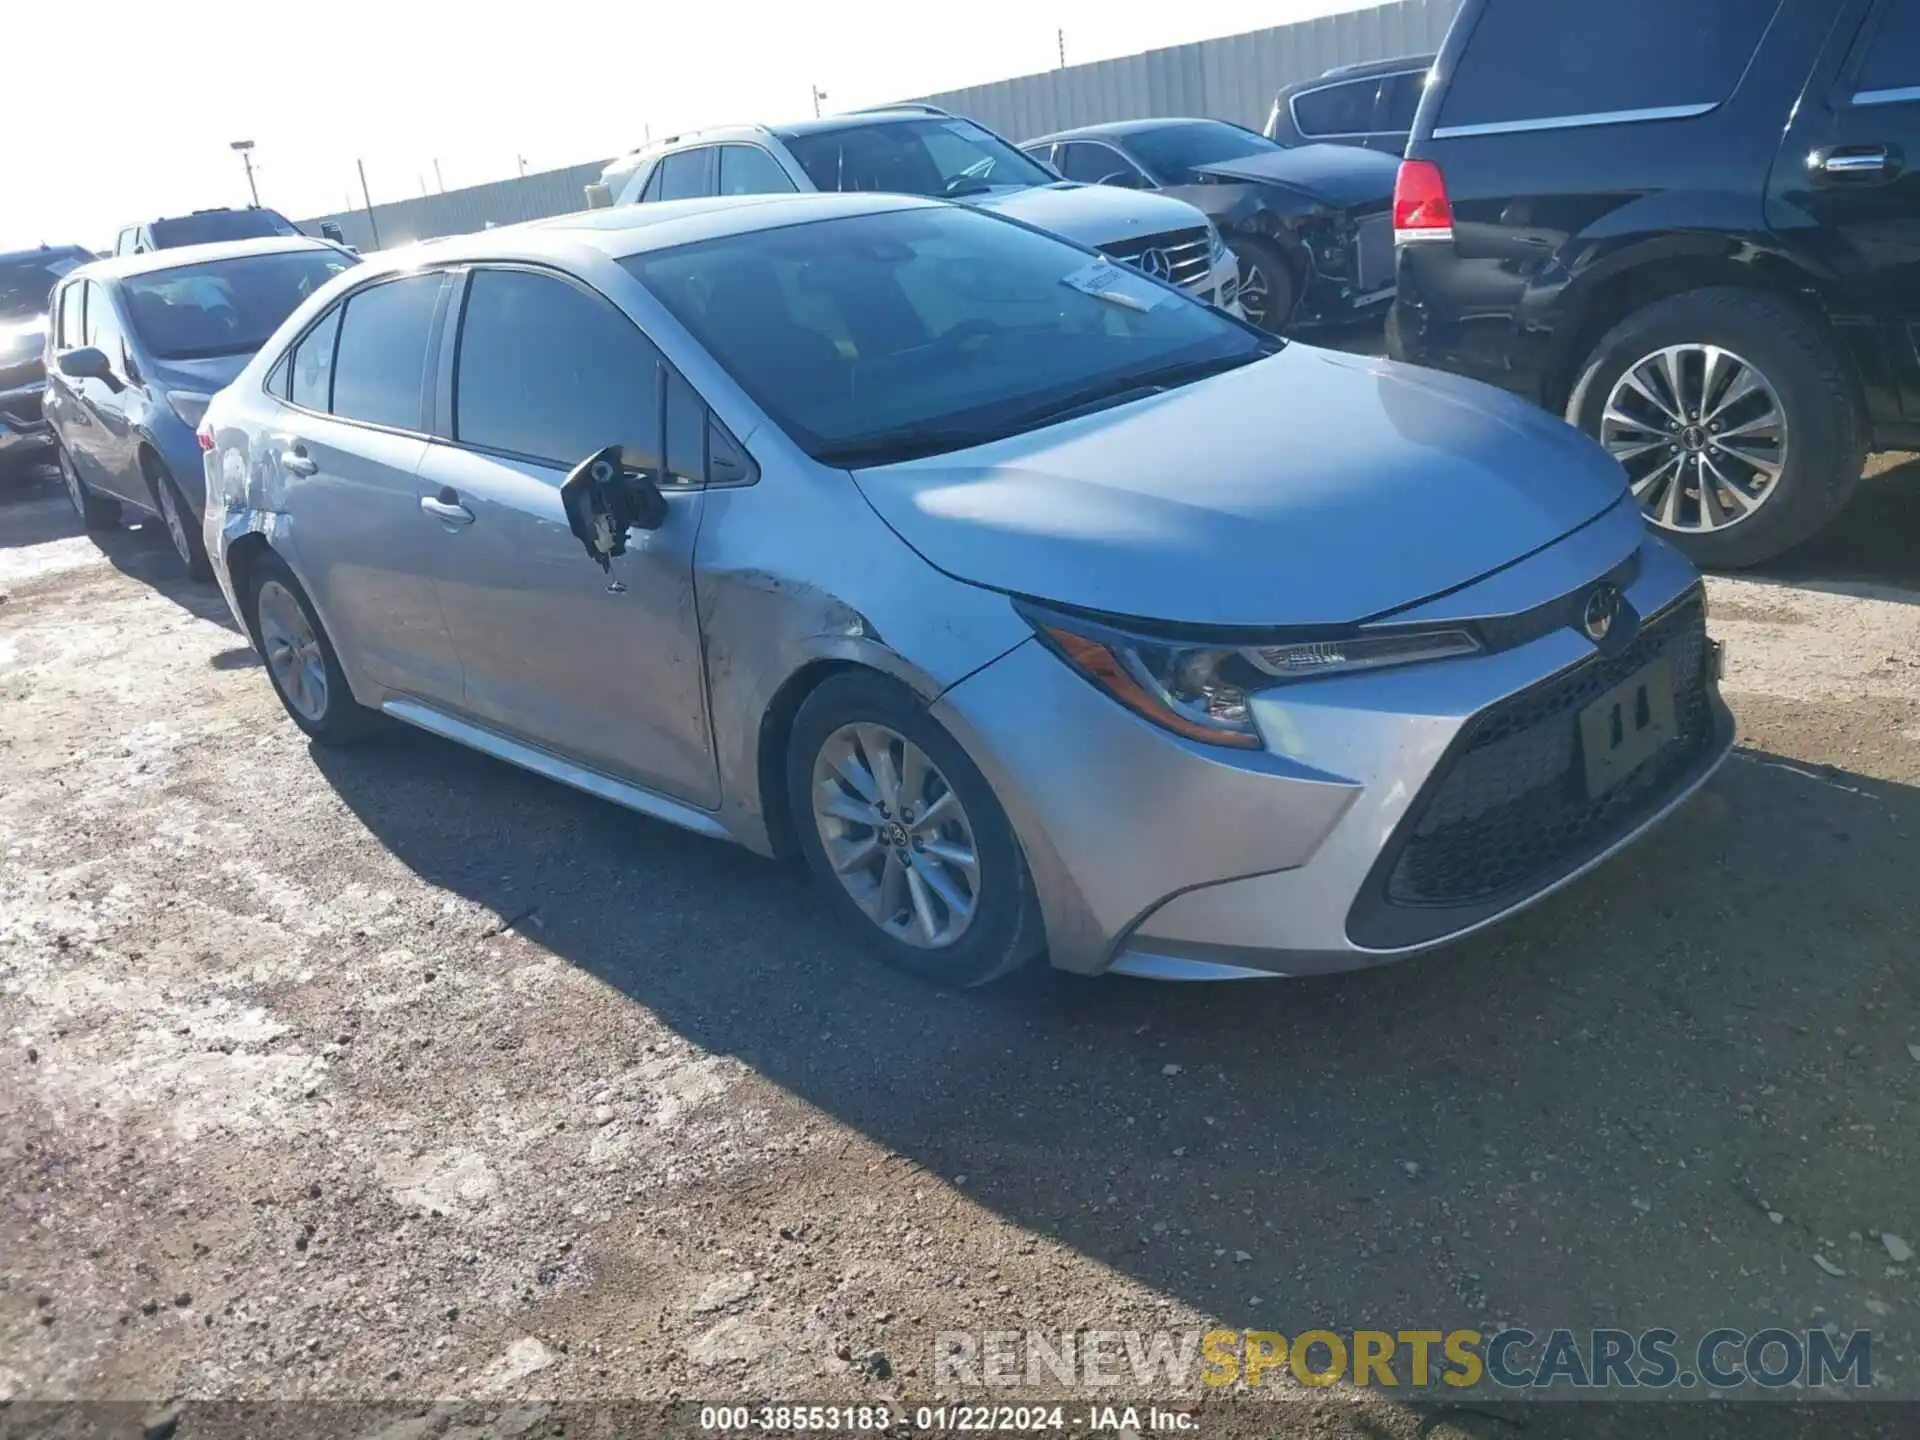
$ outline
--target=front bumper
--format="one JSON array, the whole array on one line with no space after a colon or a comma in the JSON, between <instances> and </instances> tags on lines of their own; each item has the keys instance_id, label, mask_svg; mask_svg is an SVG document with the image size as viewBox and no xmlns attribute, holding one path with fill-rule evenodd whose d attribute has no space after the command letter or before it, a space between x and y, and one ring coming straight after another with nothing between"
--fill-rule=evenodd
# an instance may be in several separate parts
<instances>
[{"instance_id":1,"label":"front bumper","mask_svg":"<svg viewBox=\"0 0 1920 1440\"><path fill-rule=\"evenodd\" d=\"M1006 805L1036 881L1054 965L1087 974L1107 970L1166 978L1222 978L1320 973L1375 965L1452 940L1532 904L1623 847L1697 788L1728 753L1733 730L1705 646L1696 647L1701 724L1684 761L1539 866L1423 904L1396 875L1412 834L1429 826L1436 787L1444 786L1481 722L1596 663L1596 646L1566 625L1471 658L1276 688L1256 698L1255 713L1269 748L1253 755L1184 742L1132 716L1036 644L1024 646L944 695L934 709L968 747ZM1646 534L1628 504L1498 576L1422 608L1418 618L1458 619L1513 615L1615 575L1649 633L1659 617L1696 602L1698 576L1674 550ZM1514 763L1538 780L1543 751L1537 746ZM1492 777L1518 794L1528 775ZM1571 748L1563 726L1540 744Z\"/></svg>"},{"instance_id":2,"label":"front bumper","mask_svg":"<svg viewBox=\"0 0 1920 1440\"><path fill-rule=\"evenodd\" d=\"M41 416L44 385L43 381L0 392L0 466L10 466L51 455L55 442L51 425Z\"/></svg>"}]
</instances>

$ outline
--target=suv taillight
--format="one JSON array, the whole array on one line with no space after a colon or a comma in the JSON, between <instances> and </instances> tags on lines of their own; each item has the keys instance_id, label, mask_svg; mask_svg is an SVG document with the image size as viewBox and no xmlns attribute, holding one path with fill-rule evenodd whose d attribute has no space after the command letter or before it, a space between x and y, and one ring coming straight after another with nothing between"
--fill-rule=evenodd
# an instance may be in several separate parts
<instances>
[{"instance_id":1,"label":"suv taillight","mask_svg":"<svg viewBox=\"0 0 1920 1440\"><path fill-rule=\"evenodd\" d=\"M1401 162L1394 192L1394 225L1396 242L1453 239L1453 215L1442 171L1434 161L1407 159Z\"/></svg>"}]
</instances>

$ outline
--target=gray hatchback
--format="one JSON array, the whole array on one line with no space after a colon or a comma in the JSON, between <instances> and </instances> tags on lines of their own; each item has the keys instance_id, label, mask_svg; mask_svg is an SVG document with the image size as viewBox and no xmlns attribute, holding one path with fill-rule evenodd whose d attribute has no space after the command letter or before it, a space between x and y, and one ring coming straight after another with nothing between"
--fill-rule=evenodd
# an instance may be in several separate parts
<instances>
[{"instance_id":1,"label":"gray hatchback","mask_svg":"<svg viewBox=\"0 0 1920 1440\"><path fill-rule=\"evenodd\" d=\"M47 327L44 413L57 443L57 458L68 495L89 530L114 524L126 507L160 516L182 561L199 580L211 577L200 532L204 493L195 431L212 395L233 378L290 312L358 258L340 246L303 237L257 239L184 247L97 261L73 269L60 280Z\"/></svg>"}]
</instances>

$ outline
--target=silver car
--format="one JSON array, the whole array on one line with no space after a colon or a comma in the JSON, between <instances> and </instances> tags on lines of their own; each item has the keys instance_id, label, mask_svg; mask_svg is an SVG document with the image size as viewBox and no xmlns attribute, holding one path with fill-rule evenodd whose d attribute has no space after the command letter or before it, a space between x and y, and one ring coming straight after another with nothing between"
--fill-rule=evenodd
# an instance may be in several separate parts
<instances>
[{"instance_id":1,"label":"silver car","mask_svg":"<svg viewBox=\"0 0 1920 1440\"><path fill-rule=\"evenodd\" d=\"M206 414L207 546L218 579L297 725L321 742L355 737L384 714L708 836L807 859L832 904L894 964L954 984L987 981L1040 954L1067 970L1210 979L1339 970L1403 956L1488 924L1584 872L1666 814L1721 763L1732 737L1695 570L1644 526L1617 465L1573 429L1475 383L1281 341L1086 249L979 209L895 196L790 195L629 207L432 243L357 266L299 309Z\"/></svg>"}]
</instances>

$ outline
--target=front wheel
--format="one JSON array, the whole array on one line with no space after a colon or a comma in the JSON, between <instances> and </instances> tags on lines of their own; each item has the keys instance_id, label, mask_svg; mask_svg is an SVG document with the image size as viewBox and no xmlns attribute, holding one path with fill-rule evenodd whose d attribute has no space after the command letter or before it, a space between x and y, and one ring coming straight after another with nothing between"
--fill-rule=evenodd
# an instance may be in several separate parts
<instances>
[{"instance_id":1,"label":"front wheel","mask_svg":"<svg viewBox=\"0 0 1920 1440\"><path fill-rule=\"evenodd\" d=\"M1650 522L1698 564L1741 568L1768 560L1815 534L1842 508L1861 479L1867 449L1864 425L1847 368L1826 332L1793 305L1764 293L1710 288L1663 300L1628 317L1602 338L1583 366L1567 410L1567 419L1595 438L1624 466L1634 495Z\"/></svg>"},{"instance_id":2,"label":"front wheel","mask_svg":"<svg viewBox=\"0 0 1920 1440\"><path fill-rule=\"evenodd\" d=\"M886 963L939 983L967 986L985 984L1020 967L1042 949L1043 933L1034 886L1013 829L991 788L958 743L905 687L874 673L848 673L830 678L810 695L796 716L789 747L787 784L791 813L806 860L836 909Z\"/></svg>"}]
</instances>

